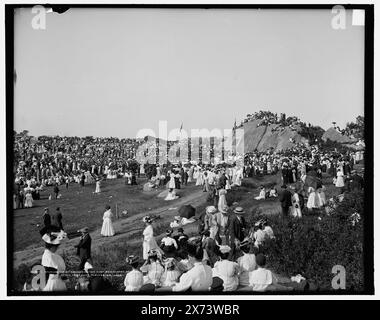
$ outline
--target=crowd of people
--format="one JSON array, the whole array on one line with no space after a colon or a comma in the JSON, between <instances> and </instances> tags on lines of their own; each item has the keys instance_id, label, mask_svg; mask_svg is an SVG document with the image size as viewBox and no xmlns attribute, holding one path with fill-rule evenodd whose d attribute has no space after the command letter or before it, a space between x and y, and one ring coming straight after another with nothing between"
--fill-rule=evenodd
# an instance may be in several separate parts
<instances>
[{"instance_id":1,"label":"crowd of people","mask_svg":"<svg viewBox=\"0 0 380 320\"><path fill-rule=\"evenodd\" d=\"M131 255L125 258L130 270L126 273L124 283L125 291L165 291L180 292L203 291L242 291L292 290L301 286L305 280L299 275L293 280L282 277L267 268L265 254L261 246L268 240L275 240L275 232L262 217L251 228L246 224L244 208L235 203L228 205L226 198L230 190L241 187L243 178L281 174L281 190L277 191L275 183L268 189L262 185L255 200L262 201L271 198L279 202L283 216L290 215L301 218L305 208L311 211L324 208L327 203L322 177L323 173L329 173L342 196L347 189L363 189L363 177L353 169L355 159L352 153L325 152L316 146L308 147L297 146L284 151L253 152L245 155L243 166L235 164L204 164L193 162L171 165L140 165L132 169L128 167L128 161L133 160L124 150L133 151L137 146L134 140L76 138L72 140L58 137L37 139L33 144L21 136L16 142L15 208L30 207L45 187L52 185L55 199L59 197L61 184L68 188L71 182L83 183L95 183L95 193L101 193L101 179L125 178L125 184L136 185L136 174L144 174L148 180L142 189L146 191L161 187L166 189L165 201L178 199L177 191L191 183L208 193L210 205L206 207L205 212L196 219L198 223L198 234L191 237L186 234L181 224L167 230L165 237L158 242L154 234L154 220L148 216L143 218L144 228L141 256ZM67 291L65 283L65 261L56 251L67 236L63 227L61 211L58 207L53 215L46 208L43 218L43 228L39 231L46 248L42 257L42 265L49 271L44 291ZM76 247L80 262L78 268L83 274L78 281L77 290L86 291L104 290L109 284L105 278L94 273L96 263L91 256L91 240L89 228L79 229L80 239ZM101 235L107 237L116 235L112 223L113 215L111 207L107 206L103 216ZM25 195L20 205L19 194ZM24 290L33 290L27 283Z\"/></svg>"}]
</instances>

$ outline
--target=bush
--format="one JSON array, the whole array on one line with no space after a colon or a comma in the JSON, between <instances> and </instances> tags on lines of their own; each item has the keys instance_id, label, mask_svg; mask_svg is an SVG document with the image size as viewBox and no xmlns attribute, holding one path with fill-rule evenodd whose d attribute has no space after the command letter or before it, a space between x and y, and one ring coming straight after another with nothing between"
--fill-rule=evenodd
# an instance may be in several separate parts
<instances>
[{"instance_id":1,"label":"bush","mask_svg":"<svg viewBox=\"0 0 380 320\"><path fill-rule=\"evenodd\" d=\"M268 256L268 267L275 272L289 277L300 274L323 290L332 290L331 283L334 276L331 269L336 265L342 265L346 271L346 289L358 292L364 290L363 256L363 194L347 194L343 202L338 205L329 216L325 213L319 216L315 215L306 215L301 219L291 218L281 218L277 216L268 217L269 224L273 228L276 239L267 241L260 249ZM352 222L352 215L355 211L362 217L354 226Z\"/></svg>"}]
</instances>

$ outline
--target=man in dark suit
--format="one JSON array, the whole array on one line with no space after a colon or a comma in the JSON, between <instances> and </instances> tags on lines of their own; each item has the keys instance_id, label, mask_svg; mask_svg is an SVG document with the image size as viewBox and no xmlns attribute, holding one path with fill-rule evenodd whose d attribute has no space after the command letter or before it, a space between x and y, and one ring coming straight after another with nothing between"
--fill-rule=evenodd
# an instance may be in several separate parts
<instances>
[{"instance_id":1,"label":"man in dark suit","mask_svg":"<svg viewBox=\"0 0 380 320\"><path fill-rule=\"evenodd\" d=\"M43 221L43 227L40 231L41 236L42 236L47 233L51 232L51 217L49 213L49 209L47 208L45 208L44 211L44 213L42 217Z\"/></svg>"},{"instance_id":2,"label":"man in dark suit","mask_svg":"<svg viewBox=\"0 0 380 320\"><path fill-rule=\"evenodd\" d=\"M59 229L59 230L63 230L62 217L62 213L60 211L60 207L57 207L55 212L51 215L51 225Z\"/></svg>"},{"instance_id":3,"label":"man in dark suit","mask_svg":"<svg viewBox=\"0 0 380 320\"><path fill-rule=\"evenodd\" d=\"M281 203L282 215L284 216L288 216L289 212L289 209L292 205L292 196L291 192L287 190L287 186L285 184L281 186L282 190L279 195L279 200Z\"/></svg>"},{"instance_id":4,"label":"man in dark suit","mask_svg":"<svg viewBox=\"0 0 380 320\"><path fill-rule=\"evenodd\" d=\"M245 210L241 207L236 207L233 212L228 218L227 226L226 227L228 236L227 237L229 245L231 249L229 259L232 260L235 258L236 253L236 249L240 244L240 242L244 240L245 235L244 233L246 226L245 220L243 216Z\"/></svg>"},{"instance_id":5,"label":"man in dark suit","mask_svg":"<svg viewBox=\"0 0 380 320\"><path fill-rule=\"evenodd\" d=\"M79 255L81 262L80 260L79 270L84 270L84 266L87 260L92 258L91 257L91 238L89 234L89 231L87 227L86 227L79 230L77 231L82 233L81 234L80 242L75 246L77 249L77 255Z\"/></svg>"}]
</instances>

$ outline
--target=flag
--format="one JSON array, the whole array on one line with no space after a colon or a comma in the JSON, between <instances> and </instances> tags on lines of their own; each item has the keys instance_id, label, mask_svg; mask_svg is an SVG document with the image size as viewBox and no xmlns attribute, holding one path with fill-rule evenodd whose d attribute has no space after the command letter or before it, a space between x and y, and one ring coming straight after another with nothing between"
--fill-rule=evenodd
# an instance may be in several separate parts
<instances>
[{"instance_id":1,"label":"flag","mask_svg":"<svg viewBox=\"0 0 380 320\"><path fill-rule=\"evenodd\" d=\"M182 121L180 128L180 132L181 132L183 127L183 123Z\"/></svg>"}]
</instances>

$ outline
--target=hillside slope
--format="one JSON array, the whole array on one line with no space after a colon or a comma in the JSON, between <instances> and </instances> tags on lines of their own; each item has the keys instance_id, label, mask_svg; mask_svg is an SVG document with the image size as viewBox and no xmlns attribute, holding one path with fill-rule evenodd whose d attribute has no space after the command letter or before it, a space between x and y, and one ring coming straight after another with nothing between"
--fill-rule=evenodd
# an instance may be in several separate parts
<instances>
[{"instance_id":1,"label":"hillside slope","mask_svg":"<svg viewBox=\"0 0 380 320\"><path fill-rule=\"evenodd\" d=\"M307 143L307 139L301 136L298 132L300 128L296 126L293 129L289 127L281 127L275 124L258 126L259 120L255 120L248 122L243 125L244 133L244 148L245 152L252 152L256 150L261 151L265 151L272 148L277 151L282 150L288 149L292 147L297 143ZM293 142L289 140L292 138Z\"/></svg>"}]
</instances>

